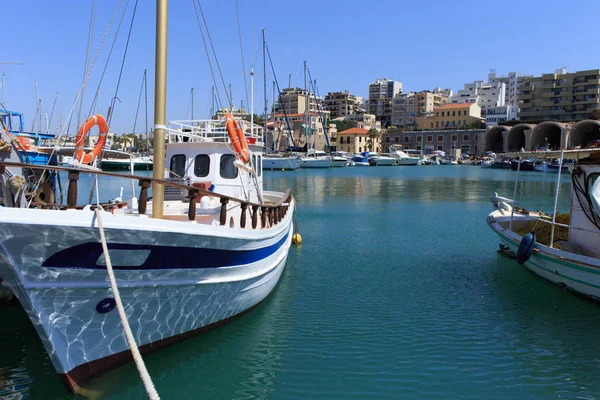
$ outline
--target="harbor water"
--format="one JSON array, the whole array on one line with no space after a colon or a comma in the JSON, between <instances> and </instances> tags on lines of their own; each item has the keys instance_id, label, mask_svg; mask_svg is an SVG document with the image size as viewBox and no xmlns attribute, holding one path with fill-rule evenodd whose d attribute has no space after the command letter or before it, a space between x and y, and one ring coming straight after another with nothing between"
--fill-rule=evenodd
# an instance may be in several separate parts
<instances>
[{"instance_id":1,"label":"harbor water","mask_svg":"<svg viewBox=\"0 0 600 400\"><path fill-rule=\"evenodd\" d=\"M292 189L298 203L298 222L304 243L291 249L281 281L270 297L254 310L220 328L144 357L161 399L450 399L538 399L571 398L593 399L600 397L600 305L543 280L498 252L498 238L484 222L492 208L489 199L493 192L512 198L516 172L465 166L351 168L264 172L265 190ZM71 399L75 397L65 391L24 311L15 302L0 306L0 399ZM85 388L90 398L130 399L145 398L145 390L133 363L93 380ZM557 175L522 171L518 190L519 206L552 212ZM99 183L101 200L117 196L122 185L125 197L131 194L130 182L112 181ZM569 211L570 175L562 180L559 212ZM81 176L80 196L88 196L90 180Z\"/></svg>"}]
</instances>

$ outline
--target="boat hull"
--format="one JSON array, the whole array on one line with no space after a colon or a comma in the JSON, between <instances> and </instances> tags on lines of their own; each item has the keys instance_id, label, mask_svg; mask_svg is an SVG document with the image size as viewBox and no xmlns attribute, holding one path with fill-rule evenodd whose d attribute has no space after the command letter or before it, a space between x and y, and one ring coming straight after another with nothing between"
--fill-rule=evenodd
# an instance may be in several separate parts
<instances>
[{"instance_id":1,"label":"boat hull","mask_svg":"<svg viewBox=\"0 0 600 400\"><path fill-rule=\"evenodd\" d=\"M376 166L393 166L395 163L395 159L390 157L378 157L376 160Z\"/></svg>"},{"instance_id":2,"label":"boat hull","mask_svg":"<svg viewBox=\"0 0 600 400\"><path fill-rule=\"evenodd\" d=\"M600 300L600 260L594 258L549 247L538 243L535 247L533 254L523 265L529 270L547 280L594 299ZM507 247L512 253L516 254L522 237L499 224L500 219L508 220L509 216L502 215L500 211L495 211L487 217L488 225L499 237L503 245ZM514 218L523 218L516 214Z\"/></svg>"},{"instance_id":3,"label":"boat hull","mask_svg":"<svg viewBox=\"0 0 600 400\"><path fill-rule=\"evenodd\" d=\"M302 158L299 162L299 166L304 169L307 168L329 168L333 165L331 159L327 158L321 158L323 159L315 158Z\"/></svg>"},{"instance_id":4,"label":"boat hull","mask_svg":"<svg viewBox=\"0 0 600 400\"><path fill-rule=\"evenodd\" d=\"M137 344L145 352L152 351L217 326L250 309L266 298L278 282L285 265L293 233L292 212L288 212L282 221L274 227L262 230L245 230L226 227L184 223L188 227L175 233L171 221L106 214L103 219L109 248L121 297ZM113 369L131 359L117 310L110 309L113 295L108 282L106 270L99 260L99 233L92 211L61 211L22 209L4 209L1 216L2 258L0 276L19 300L35 327L58 374L62 376L70 389L74 390L81 382ZM14 223L31 211L48 213L37 223ZM47 224L60 218L60 224ZM32 237L44 238L32 243Z\"/></svg>"},{"instance_id":5,"label":"boat hull","mask_svg":"<svg viewBox=\"0 0 600 400\"><path fill-rule=\"evenodd\" d=\"M298 168L298 159L294 157L272 158L264 156L262 162L263 170L294 170Z\"/></svg>"},{"instance_id":6,"label":"boat hull","mask_svg":"<svg viewBox=\"0 0 600 400\"><path fill-rule=\"evenodd\" d=\"M396 159L396 165L403 166L414 166L418 165L420 159L418 158L400 158Z\"/></svg>"}]
</instances>

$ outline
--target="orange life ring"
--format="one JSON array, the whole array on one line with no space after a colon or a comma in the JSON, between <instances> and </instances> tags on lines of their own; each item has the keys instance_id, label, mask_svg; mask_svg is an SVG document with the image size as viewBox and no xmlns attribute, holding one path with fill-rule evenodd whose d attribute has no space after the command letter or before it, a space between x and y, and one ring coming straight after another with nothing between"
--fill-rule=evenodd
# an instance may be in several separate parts
<instances>
[{"instance_id":1,"label":"orange life ring","mask_svg":"<svg viewBox=\"0 0 600 400\"><path fill-rule=\"evenodd\" d=\"M235 151L239 156L244 163L249 163L249 150L247 145L245 136L242 130L232 114L228 113L226 116L226 126L228 133L230 139Z\"/></svg>"},{"instance_id":2,"label":"orange life ring","mask_svg":"<svg viewBox=\"0 0 600 400\"><path fill-rule=\"evenodd\" d=\"M108 126L106 120L100 114L96 114L88 119L81 127L78 132L76 137L74 158L78 161L84 164L91 164L98 156L102 150L107 140ZM84 148L84 141L90 129L97 125L99 128L99 138L97 143L93 150L89 153L85 153Z\"/></svg>"}]
</instances>

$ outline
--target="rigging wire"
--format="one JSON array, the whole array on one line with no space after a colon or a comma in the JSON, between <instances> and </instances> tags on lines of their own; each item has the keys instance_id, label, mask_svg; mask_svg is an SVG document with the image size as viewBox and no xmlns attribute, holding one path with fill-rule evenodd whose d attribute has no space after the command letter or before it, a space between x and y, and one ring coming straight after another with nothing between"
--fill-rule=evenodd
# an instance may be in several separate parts
<instances>
[{"instance_id":1,"label":"rigging wire","mask_svg":"<svg viewBox=\"0 0 600 400\"><path fill-rule=\"evenodd\" d=\"M227 89L227 85L225 83L216 52L214 46L210 33L200 1L201 0L196 0L198 1L198 5L206 31L213 54L219 73L224 89L228 102L231 108L233 108L233 103L231 98L228 93Z\"/></svg>"},{"instance_id":2,"label":"rigging wire","mask_svg":"<svg viewBox=\"0 0 600 400\"><path fill-rule=\"evenodd\" d=\"M223 108L222 102L220 96L220 94L216 80L212 63L207 46L204 34L197 9L196 0L192 0L199 27L203 42L212 77L219 106L219 108Z\"/></svg>"},{"instance_id":3,"label":"rigging wire","mask_svg":"<svg viewBox=\"0 0 600 400\"><path fill-rule=\"evenodd\" d=\"M144 90L145 76L142 80L142 83L138 100L138 103L136 111L132 133L136 134L135 133L138 117L141 101Z\"/></svg>"},{"instance_id":4,"label":"rigging wire","mask_svg":"<svg viewBox=\"0 0 600 400\"><path fill-rule=\"evenodd\" d=\"M239 37L240 43L240 47L242 66L243 76L244 80L244 84L246 104L248 105L249 103L248 98L249 100L248 93L248 87L246 75L243 47L241 28L239 12L239 9L238 0L236 0L235 3L236 7L236 11L238 30Z\"/></svg>"},{"instance_id":5,"label":"rigging wire","mask_svg":"<svg viewBox=\"0 0 600 400\"><path fill-rule=\"evenodd\" d=\"M84 66L84 83L81 89L82 93L81 98L77 120L77 125L80 126L81 122L81 115L83 107L84 101L84 96L83 92L85 89L85 84L87 76L88 76L86 72L88 69L90 53L91 52L93 35L95 16L96 5L96 1L94 0L92 2L92 8L90 17L90 21L88 35L88 43L86 47L86 56ZM120 5L120 3L118 3L117 10Z\"/></svg>"}]
</instances>

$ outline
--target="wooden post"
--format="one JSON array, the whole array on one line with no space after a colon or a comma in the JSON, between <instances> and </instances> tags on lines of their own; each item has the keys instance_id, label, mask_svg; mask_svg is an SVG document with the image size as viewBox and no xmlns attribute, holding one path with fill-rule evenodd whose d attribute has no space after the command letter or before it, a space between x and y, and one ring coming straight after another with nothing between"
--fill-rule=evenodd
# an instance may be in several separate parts
<instances>
[{"instance_id":1,"label":"wooden post","mask_svg":"<svg viewBox=\"0 0 600 400\"><path fill-rule=\"evenodd\" d=\"M230 199L226 198L221 198L220 201L221 205L220 216L220 225L222 225L222 226L226 225L227 219L227 205Z\"/></svg>"},{"instance_id":2,"label":"wooden post","mask_svg":"<svg viewBox=\"0 0 600 400\"><path fill-rule=\"evenodd\" d=\"M268 215L271 228L274 224L274 209L270 208L268 210Z\"/></svg>"},{"instance_id":3,"label":"wooden post","mask_svg":"<svg viewBox=\"0 0 600 400\"><path fill-rule=\"evenodd\" d=\"M188 219L191 221L195 220L196 214L196 207L197 203L196 199L198 195L199 191L197 190L189 190L188 195L189 193L190 201L188 213Z\"/></svg>"},{"instance_id":4,"label":"wooden post","mask_svg":"<svg viewBox=\"0 0 600 400\"><path fill-rule=\"evenodd\" d=\"M267 209L266 207L262 206L261 209L261 228L264 229L266 225Z\"/></svg>"},{"instance_id":5,"label":"wooden post","mask_svg":"<svg viewBox=\"0 0 600 400\"><path fill-rule=\"evenodd\" d=\"M258 206L254 205L252 207L252 228L255 229L257 228L258 220Z\"/></svg>"},{"instance_id":6,"label":"wooden post","mask_svg":"<svg viewBox=\"0 0 600 400\"><path fill-rule=\"evenodd\" d=\"M146 213L148 198L148 189L151 185L151 181L150 180L146 180L144 179L139 181L139 185L141 188L140 195L138 203L138 212L141 216L142 215Z\"/></svg>"},{"instance_id":7,"label":"wooden post","mask_svg":"<svg viewBox=\"0 0 600 400\"><path fill-rule=\"evenodd\" d=\"M241 203L241 213L240 224L241 228L245 228L246 226L246 213L248 205L247 203Z\"/></svg>"},{"instance_id":8,"label":"wooden post","mask_svg":"<svg viewBox=\"0 0 600 400\"><path fill-rule=\"evenodd\" d=\"M78 183L77 182L79 178L79 171L69 171L68 177L69 181L67 201L67 208L75 208L77 203L78 188L77 187Z\"/></svg>"}]
</instances>

